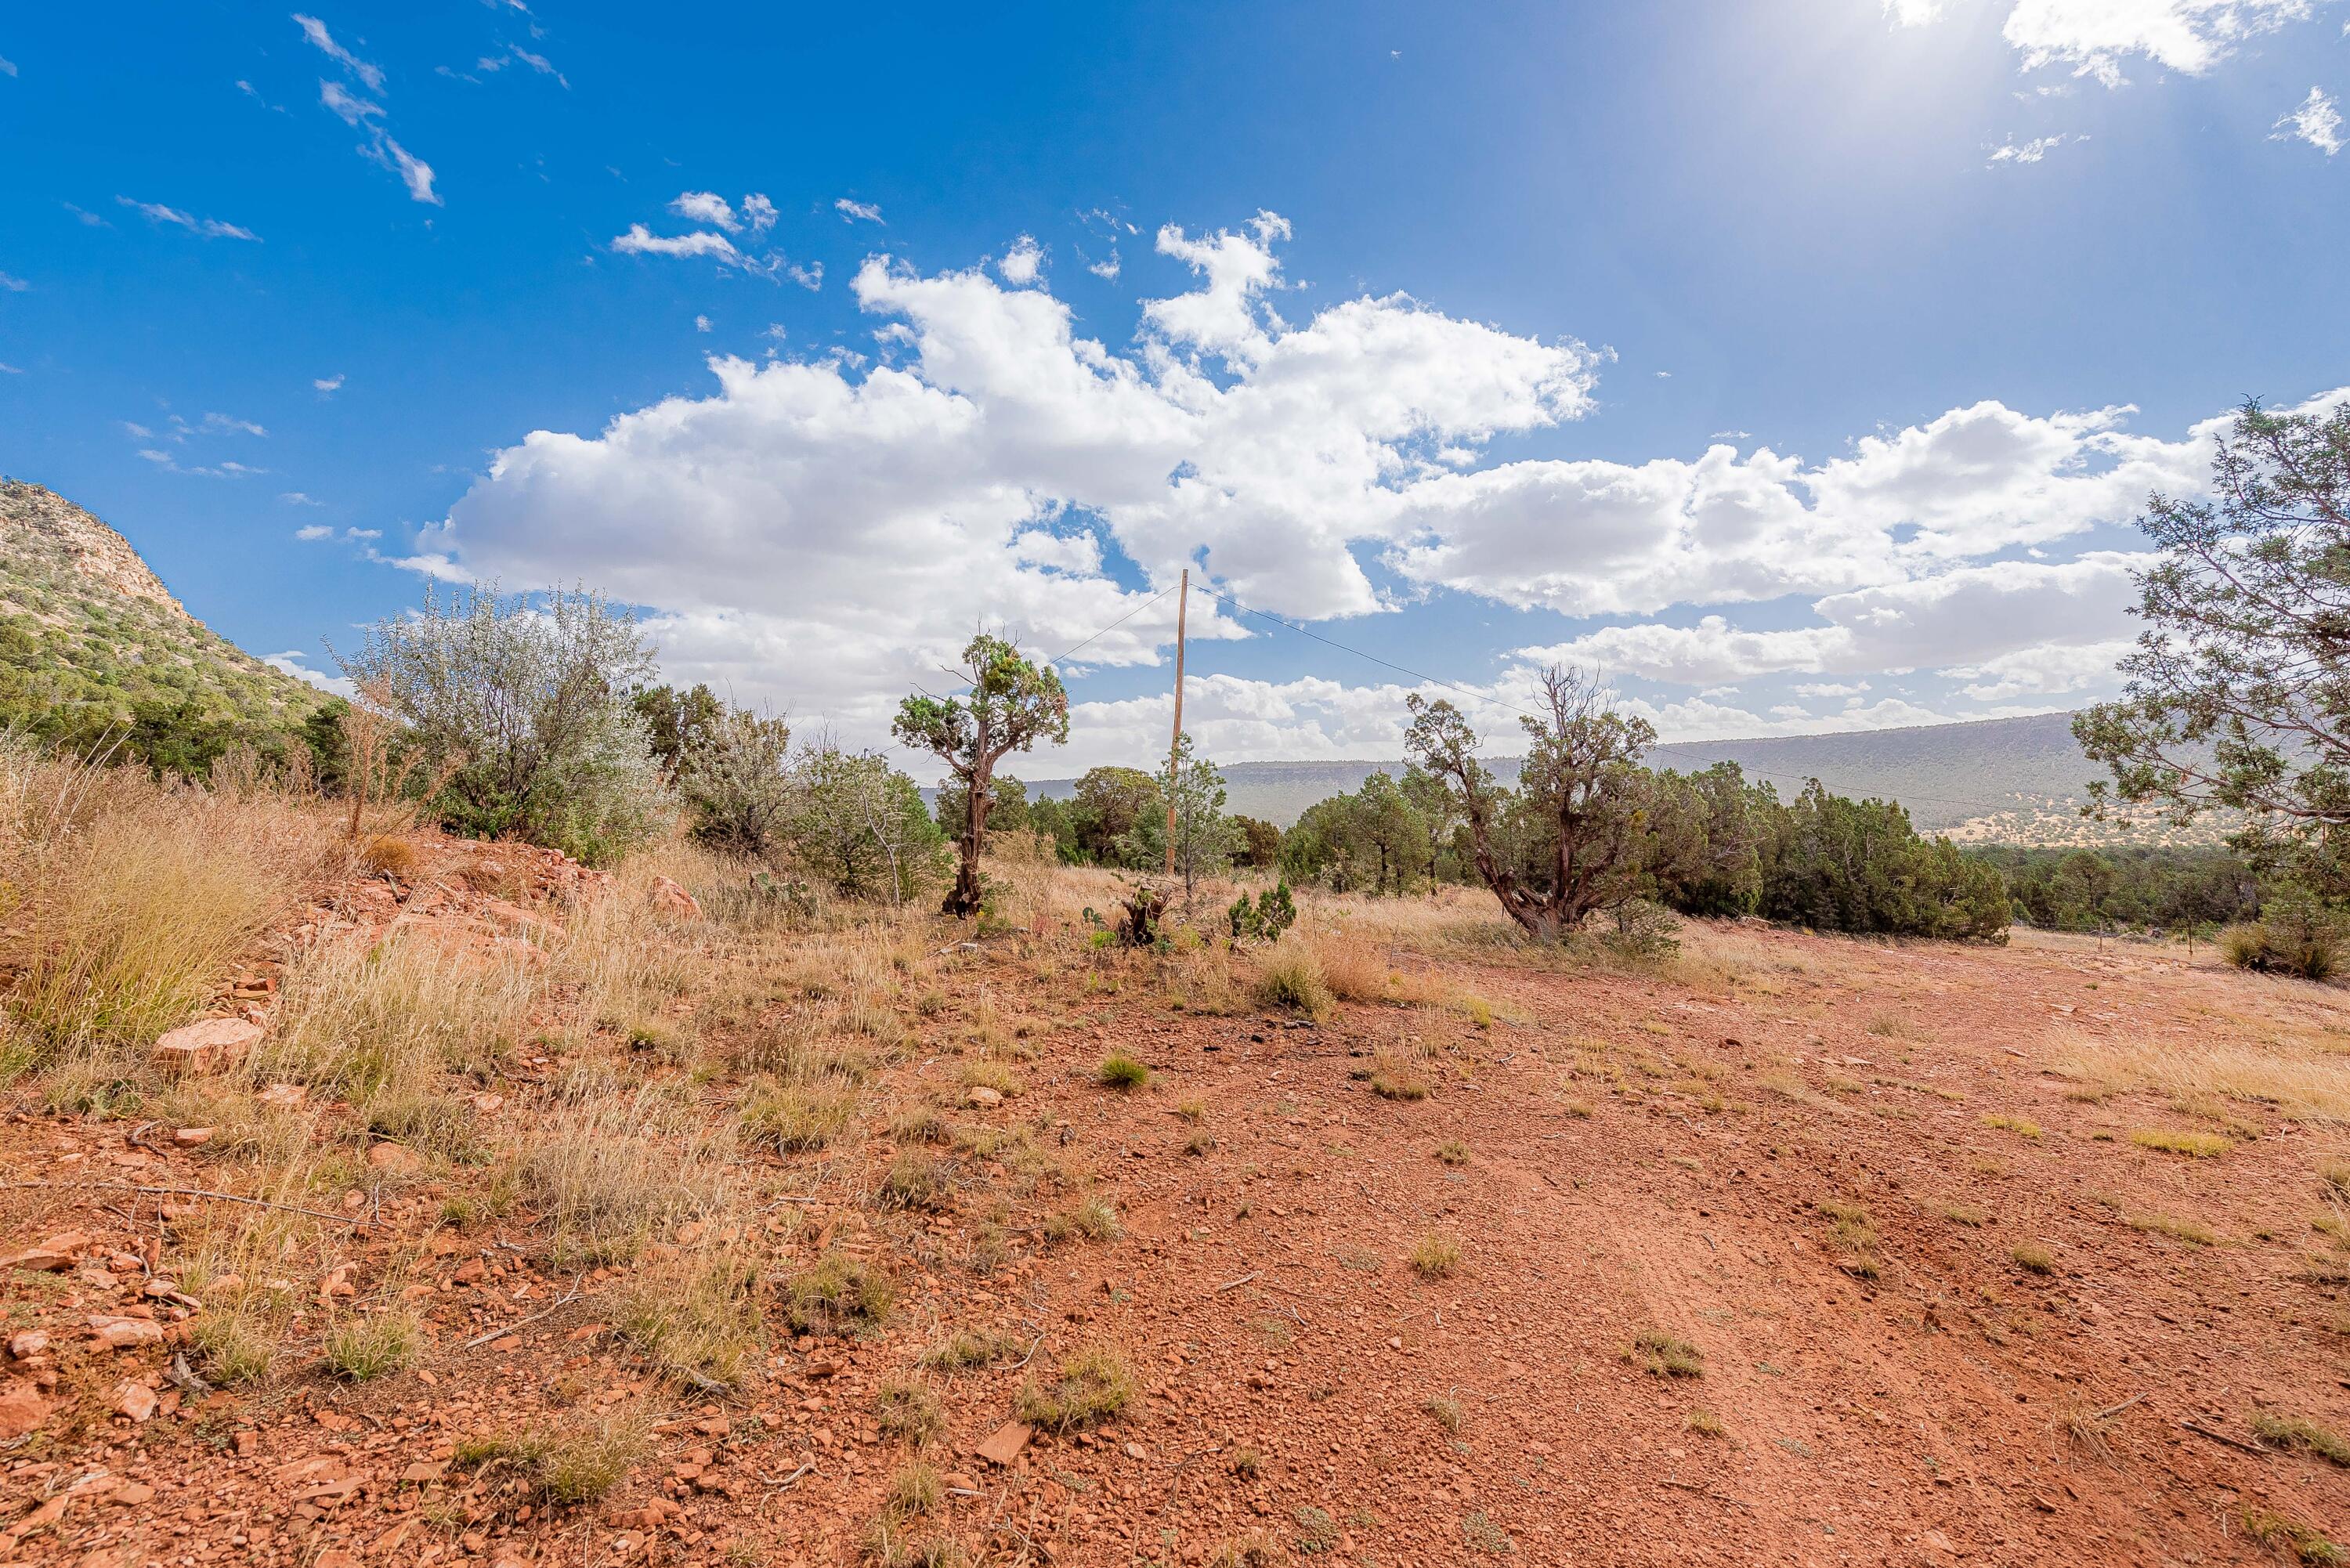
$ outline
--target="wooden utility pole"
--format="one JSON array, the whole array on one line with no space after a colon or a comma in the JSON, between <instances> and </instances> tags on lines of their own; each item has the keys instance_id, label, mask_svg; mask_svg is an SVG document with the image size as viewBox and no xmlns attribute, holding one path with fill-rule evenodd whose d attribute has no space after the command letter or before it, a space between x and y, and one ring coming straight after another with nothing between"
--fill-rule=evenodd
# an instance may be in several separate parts
<instances>
[{"instance_id":1,"label":"wooden utility pole","mask_svg":"<svg viewBox=\"0 0 2350 1568\"><path fill-rule=\"evenodd\" d=\"M1182 724L1182 711L1189 567L1182 571L1179 604L1178 649L1174 692L1174 716L1171 737L1167 812L1165 872L1171 877L1175 869L1175 847L1177 829L1176 786Z\"/></svg>"}]
</instances>

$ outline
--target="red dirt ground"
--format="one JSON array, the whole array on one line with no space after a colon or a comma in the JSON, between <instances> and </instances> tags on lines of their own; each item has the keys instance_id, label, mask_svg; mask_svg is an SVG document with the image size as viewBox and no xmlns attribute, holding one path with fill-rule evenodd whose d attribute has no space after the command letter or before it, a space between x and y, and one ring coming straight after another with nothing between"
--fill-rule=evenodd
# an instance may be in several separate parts
<instances>
[{"instance_id":1,"label":"red dirt ground","mask_svg":"<svg viewBox=\"0 0 2350 1568\"><path fill-rule=\"evenodd\" d=\"M2145 1092L2085 1100L2057 1067L2069 1040L2189 1041L2220 1029L2343 1028L2345 992L2280 987L2265 1018L2225 1013L2238 980L2147 952L2042 939L2006 950L1895 949L1744 927L1715 935L1778 991L1447 961L1445 979L1497 1004L1490 1029L1454 1012L1349 1005L1323 1026L1173 1012L1149 986L1080 995L1075 969L1040 983L1018 938L957 958L943 984L987 985L1057 1021L1015 1100L959 1119L1059 1118L1124 1214L1121 1240L1021 1248L983 1280L960 1266L988 1171L928 1233L843 1202L810 1206L835 1241L895 1261L900 1303L888 1330L862 1342L776 1342L758 1379L723 1401L667 1394L606 1337L594 1281L576 1302L477 1350L461 1342L543 1310L572 1283L532 1264L526 1224L443 1239L428 1371L350 1388L318 1377L165 1407L144 1425L89 1412L112 1378L159 1370L164 1351L86 1349L85 1319L131 1299L157 1229L155 1199L51 1189L9 1210L14 1248L70 1227L94 1238L82 1271L8 1281L5 1332L47 1328L65 1393L85 1402L0 1451L0 1561L87 1563L850 1563L900 1453L868 1414L877 1385L910 1366L931 1324L1008 1328L1051 1357L1093 1340L1124 1348L1143 1391L1114 1424L1070 1439L1039 1435L1009 1468L971 1452L1011 1414L1017 1368L945 1378L941 1463L972 1484L945 1517L981 1563L1191 1563L1252 1537L1300 1560L1414 1568L1508 1556L1529 1563L2249 1563L2289 1560L2290 1542L2251 1539L2247 1521L2278 1515L2339 1539L2350 1523L2350 1469L2255 1440L2251 1416L2271 1410L2350 1433L2350 1334L2340 1251L2310 1227L2327 1210L2316 1172L2350 1150L2339 1125L2231 1101L2237 1145L2196 1159L2132 1145L2131 1128L2211 1126ZM456 1438L644 1391L674 1411L653 1458L600 1505L534 1514L447 1459ZM19 1110L0 1130L9 1179L204 1186L198 1155L126 1146L126 1127ZM400 1237L433 1224L439 1188L391 1204L349 1253L363 1281ZM1357 1076L1378 1048L1413 1053L1433 1086L1422 1100L1382 1098ZM1701 1376L1654 1376L1627 1355L1651 1331L1696 1347ZM1866 1279L1823 1201L1865 1207L1877 1277ZM1449 1278L1422 1279L1407 1259L1430 1231L1458 1238L1463 1256ZM1152 1085L1121 1095L1093 1078L1113 1047L1149 1064ZM2152 1215L2208 1225L2216 1245L2133 1226ZM892 1082L937 1081L923 1045ZM2012 1260L2024 1243L2045 1248L2045 1274Z\"/></svg>"}]
</instances>

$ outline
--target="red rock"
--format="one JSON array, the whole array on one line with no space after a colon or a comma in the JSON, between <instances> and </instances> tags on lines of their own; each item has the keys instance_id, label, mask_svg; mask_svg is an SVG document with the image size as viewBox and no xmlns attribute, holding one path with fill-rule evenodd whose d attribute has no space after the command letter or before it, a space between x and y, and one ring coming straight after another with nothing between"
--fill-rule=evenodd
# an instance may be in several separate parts
<instances>
[{"instance_id":1,"label":"red rock","mask_svg":"<svg viewBox=\"0 0 2350 1568\"><path fill-rule=\"evenodd\" d=\"M136 1482L126 1482L107 1495L106 1501L113 1504L135 1507L143 1506L152 1501L156 1494L156 1489L151 1485Z\"/></svg>"},{"instance_id":2,"label":"red rock","mask_svg":"<svg viewBox=\"0 0 2350 1568\"><path fill-rule=\"evenodd\" d=\"M150 1055L154 1066L168 1075L207 1075L217 1074L242 1060L246 1051L263 1036L261 1025L243 1018L217 1018L200 1021L166 1033L155 1044Z\"/></svg>"},{"instance_id":3,"label":"red rock","mask_svg":"<svg viewBox=\"0 0 2350 1568\"><path fill-rule=\"evenodd\" d=\"M1000 1106L1003 1102L1003 1096L1000 1091L985 1085L973 1085L965 1092L965 1103L972 1107L990 1108Z\"/></svg>"},{"instance_id":4,"label":"red rock","mask_svg":"<svg viewBox=\"0 0 2350 1568\"><path fill-rule=\"evenodd\" d=\"M33 1385L21 1381L12 1380L0 1389L0 1440L12 1439L36 1429L49 1413L49 1406Z\"/></svg>"},{"instance_id":5,"label":"red rock","mask_svg":"<svg viewBox=\"0 0 2350 1568\"><path fill-rule=\"evenodd\" d=\"M681 885L668 877L656 875L648 888L648 900L658 911L689 919L700 919L703 913L698 901Z\"/></svg>"},{"instance_id":6,"label":"red rock","mask_svg":"<svg viewBox=\"0 0 2350 1568\"><path fill-rule=\"evenodd\" d=\"M130 1316L92 1315L88 1320L93 1335L109 1348L120 1349L134 1348L162 1344L165 1336L161 1324L151 1319Z\"/></svg>"},{"instance_id":7,"label":"red rock","mask_svg":"<svg viewBox=\"0 0 2350 1568\"><path fill-rule=\"evenodd\" d=\"M174 1130L172 1140L175 1146L181 1147L194 1147L208 1143L215 1134L213 1127L182 1127Z\"/></svg>"},{"instance_id":8,"label":"red rock","mask_svg":"<svg viewBox=\"0 0 2350 1568\"><path fill-rule=\"evenodd\" d=\"M134 1423L143 1423L156 1413L158 1399L154 1390L140 1383L127 1381L115 1386L109 1397L109 1409L130 1417Z\"/></svg>"},{"instance_id":9,"label":"red rock","mask_svg":"<svg viewBox=\"0 0 2350 1568\"><path fill-rule=\"evenodd\" d=\"M5 1266L49 1272L60 1272L73 1266L76 1253L90 1246L91 1239L86 1232L68 1231L53 1235L35 1246L16 1253L5 1260Z\"/></svg>"},{"instance_id":10,"label":"red rock","mask_svg":"<svg viewBox=\"0 0 2350 1568\"><path fill-rule=\"evenodd\" d=\"M9 1355L17 1359L25 1359L43 1354L48 1347L50 1341L47 1333L38 1330L25 1330L11 1335L8 1344Z\"/></svg>"},{"instance_id":11,"label":"red rock","mask_svg":"<svg viewBox=\"0 0 2350 1568\"><path fill-rule=\"evenodd\" d=\"M1009 1466L1021 1455L1033 1435L1033 1428L1024 1423L1014 1421L1004 1423L973 1449L974 1455L999 1466Z\"/></svg>"},{"instance_id":12,"label":"red rock","mask_svg":"<svg viewBox=\"0 0 2350 1568\"><path fill-rule=\"evenodd\" d=\"M290 1110L302 1108L307 1103L307 1090L304 1085L278 1083L266 1085L258 1092L255 1097L259 1104L275 1108Z\"/></svg>"},{"instance_id":13,"label":"red rock","mask_svg":"<svg viewBox=\"0 0 2350 1568\"><path fill-rule=\"evenodd\" d=\"M376 1142L368 1148L367 1163L372 1168L398 1173L411 1173L421 1168L424 1160L412 1150L398 1143Z\"/></svg>"}]
</instances>

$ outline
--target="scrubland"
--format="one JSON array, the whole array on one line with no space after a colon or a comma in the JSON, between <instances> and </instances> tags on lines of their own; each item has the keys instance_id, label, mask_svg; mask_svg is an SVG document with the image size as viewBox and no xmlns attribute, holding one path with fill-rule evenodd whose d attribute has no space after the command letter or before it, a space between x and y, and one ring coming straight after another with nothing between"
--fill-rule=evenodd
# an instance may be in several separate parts
<instances>
[{"instance_id":1,"label":"scrubland","mask_svg":"<svg viewBox=\"0 0 2350 1568\"><path fill-rule=\"evenodd\" d=\"M2007 948L1855 942L1740 922L1685 924L1678 950L1638 959L1525 944L1484 898L1302 898L1299 925L1271 947L1230 950L1217 890L1157 950L1121 948L1103 925L1122 888L1109 873L1002 861L987 921L830 900L671 840L602 877L527 847L455 842L385 813L354 840L327 805L232 773L203 792L11 755L0 787L0 950L6 982L0 1561L88 1563L1358 1563L2336 1560L2350 1497L2350 992L2188 962L2173 950L2021 933ZM176 1023L244 1013L260 1038L206 1071L166 1073L150 1049Z\"/></svg>"}]
</instances>

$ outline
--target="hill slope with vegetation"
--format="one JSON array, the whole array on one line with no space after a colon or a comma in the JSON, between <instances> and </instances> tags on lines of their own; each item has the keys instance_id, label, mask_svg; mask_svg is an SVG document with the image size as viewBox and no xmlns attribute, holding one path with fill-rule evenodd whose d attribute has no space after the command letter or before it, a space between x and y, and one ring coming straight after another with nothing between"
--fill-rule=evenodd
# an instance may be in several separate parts
<instances>
[{"instance_id":1,"label":"hill slope with vegetation","mask_svg":"<svg viewBox=\"0 0 2350 1568\"><path fill-rule=\"evenodd\" d=\"M213 633L180 604L121 535L99 518L44 486L0 478L0 722L78 751L117 746L156 765L192 773L240 741L274 753L296 737L325 700L317 691L265 664Z\"/></svg>"}]
</instances>

